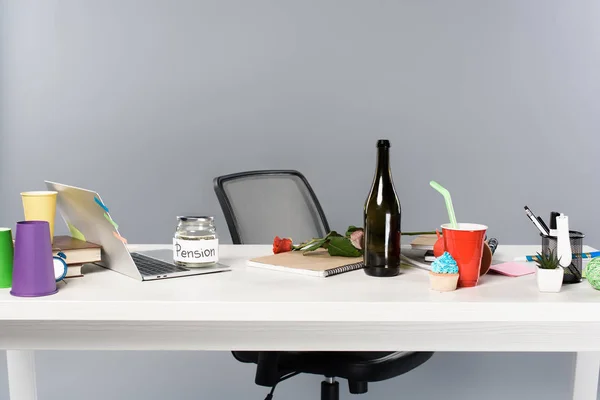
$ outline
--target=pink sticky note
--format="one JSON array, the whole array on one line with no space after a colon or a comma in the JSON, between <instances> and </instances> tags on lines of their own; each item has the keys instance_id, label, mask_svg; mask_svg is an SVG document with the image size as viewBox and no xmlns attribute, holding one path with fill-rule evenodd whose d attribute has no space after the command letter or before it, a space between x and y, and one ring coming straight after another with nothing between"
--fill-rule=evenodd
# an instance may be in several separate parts
<instances>
[{"instance_id":1,"label":"pink sticky note","mask_svg":"<svg viewBox=\"0 0 600 400\"><path fill-rule=\"evenodd\" d=\"M513 277L516 277L535 273L535 266L522 263L512 262L502 263L503 264L492 265L489 269L501 274Z\"/></svg>"}]
</instances>

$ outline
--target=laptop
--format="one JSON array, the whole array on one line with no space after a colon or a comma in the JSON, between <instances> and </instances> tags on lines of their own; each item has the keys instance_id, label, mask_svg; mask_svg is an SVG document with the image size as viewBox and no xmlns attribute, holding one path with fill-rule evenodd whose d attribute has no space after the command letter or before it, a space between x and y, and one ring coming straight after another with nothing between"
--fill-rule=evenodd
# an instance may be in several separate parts
<instances>
[{"instance_id":1,"label":"laptop","mask_svg":"<svg viewBox=\"0 0 600 400\"><path fill-rule=\"evenodd\" d=\"M49 190L58 192L57 201L57 207L62 217L68 226L72 236L100 245L102 249L101 262L95 263L101 266L142 281L148 281L230 271L231 267L218 263L213 266L194 268L188 268L174 264L173 259L173 253L171 249L130 252L117 227L112 221L108 209L97 192L72 186L49 181L44 181Z\"/></svg>"}]
</instances>

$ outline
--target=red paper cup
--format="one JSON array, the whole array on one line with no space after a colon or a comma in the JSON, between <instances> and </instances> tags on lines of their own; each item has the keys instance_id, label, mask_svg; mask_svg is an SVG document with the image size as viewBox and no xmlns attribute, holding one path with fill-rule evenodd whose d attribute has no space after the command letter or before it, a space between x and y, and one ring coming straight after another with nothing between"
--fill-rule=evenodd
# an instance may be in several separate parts
<instances>
[{"instance_id":1,"label":"red paper cup","mask_svg":"<svg viewBox=\"0 0 600 400\"><path fill-rule=\"evenodd\" d=\"M472 287L477 285L480 274L485 235L488 227L484 225L468 223L459 223L457 228L452 228L450 223L442 225L444 244L445 250L450 253L457 263L459 270L459 274L458 287Z\"/></svg>"}]
</instances>

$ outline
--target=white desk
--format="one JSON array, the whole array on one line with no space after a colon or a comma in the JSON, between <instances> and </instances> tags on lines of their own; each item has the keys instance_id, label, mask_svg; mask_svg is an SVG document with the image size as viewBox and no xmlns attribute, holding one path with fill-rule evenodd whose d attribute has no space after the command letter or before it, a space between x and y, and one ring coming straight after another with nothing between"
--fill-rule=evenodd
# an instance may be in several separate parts
<instances>
[{"instance_id":1,"label":"white desk","mask_svg":"<svg viewBox=\"0 0 600 400\"><path fill-rule=\"evenodd\" d=\"M427 272L411 267L395 278L373 278L357 271L325 279L247 267L245 261L250 257L269 254L272 246L225 246L221 247L221 260L234 268L231 272L143 283L108 270L97 269L60 287L58 294L48 297L27 299L12 297L6 289L0 290L0 348L7 349L11 400L32 400L36 398L33 351L38 349L71 350L370 350L577 352L573 400L595 400L600 366L600 294L586 282L564 286L560 294L538 293L534 275L512 278L489 274L483 277L479 286L447 293L429 291ZM501 246L494 257L494 261L511 260L516 256L535 253L537 246ZM131 246L134 250L167 247L163 246Z\"/></svg>"}]
</instances>

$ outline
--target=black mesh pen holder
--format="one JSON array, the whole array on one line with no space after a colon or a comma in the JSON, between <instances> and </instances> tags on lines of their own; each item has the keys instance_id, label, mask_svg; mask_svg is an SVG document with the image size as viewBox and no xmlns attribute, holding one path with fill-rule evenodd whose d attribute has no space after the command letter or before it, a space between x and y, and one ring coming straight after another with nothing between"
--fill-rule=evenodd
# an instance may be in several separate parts
<instances>
[{"instance_id":1,"label":"black mesh pen holder","mask_svg":"<svg viewBox=\"0 0 600 400\"><path fill-rule=\"evenodd\" d=\"M583 242L584 234L577 231L569 231L569 238L572 255L572 263L566 268L564 268L564 272L563 283L578 283L582 281L582 258L581 256L583 248ZM556 256L557 244L557 237L542 235L542 251L544 255L549 255L551 250Z\"/></svg>"}]
</instances>

